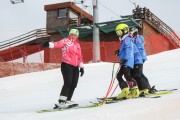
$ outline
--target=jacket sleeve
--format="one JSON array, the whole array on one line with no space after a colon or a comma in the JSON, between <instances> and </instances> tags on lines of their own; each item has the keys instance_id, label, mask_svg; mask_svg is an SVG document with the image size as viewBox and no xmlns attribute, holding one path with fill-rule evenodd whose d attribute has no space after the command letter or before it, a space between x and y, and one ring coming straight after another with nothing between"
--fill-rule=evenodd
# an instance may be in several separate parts
<instances>
[{"instance_id":1,"label":"jacket sleeve","mask_svg":"<svg viewBox=\"0 0 180 120\"><path fill-rule=\"evenodd\" d=\"M84 68L83 59L83 58L80 45L79 46L79 53L78 57L79 63L79 67Z\"/></svg>"},{"instance_id":2,"label":"jacket sleeve","mask_svg":"<svg viewBox=\"0 0 180 120\"><path fill-rule=\"evenodd\" d=\"M50 48L61 48L65 45L66 39L62 39L62 40L55 42L51 45L50 43Z\"/></svg>"}]
</instances>

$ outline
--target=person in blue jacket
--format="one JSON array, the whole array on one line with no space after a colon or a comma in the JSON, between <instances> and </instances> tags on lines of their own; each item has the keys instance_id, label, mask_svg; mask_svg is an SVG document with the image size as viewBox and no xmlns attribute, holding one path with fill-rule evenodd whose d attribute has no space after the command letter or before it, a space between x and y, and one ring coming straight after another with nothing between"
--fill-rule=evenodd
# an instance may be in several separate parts
<instances>
[{"instance_id":1,"label":"person in blue jacket","mask_svg":"<svg viewBox=\"0 0 180 120\"><path fill-rule=\"evenodd\" d=\"M133 39L129 33L129 29L128 25L124 24L120 24L116 27L116 32L119 37L120 37L121 43L118 58L119 58L121 67L116 77L119 83L120 89L121 87L121 92L117 97L117 99L125 98L138 97L139 95L139 90L137 86L137 82L136 81L132 79L131 74L131 70L133 69L134 65L134 46ZM126 82L123 78L123 74L126 80ZM133 90L134 93L132 93ZM130 90L131 88L131 91Z\"/></svg>"},{"instance_id":2,"label":"person in blue jacket","mask_svg":"<svg viewBox=\"0 0 180 120\"><path fill-rule=\"evenodd\" d=\"M133 36L134 40L133 39L134 45L134 67L131 73L132 77L137 81L139 90L140 90L140 95L143 91L145 93L149 93L148 92L151 88L151 87L147 78L143 73L143 64L147 59L147 58L144 46L144 37L142 35L138 35L138 30L139 29L135 28L131 31L131 35Z\"/></svg>"}]
</instances>

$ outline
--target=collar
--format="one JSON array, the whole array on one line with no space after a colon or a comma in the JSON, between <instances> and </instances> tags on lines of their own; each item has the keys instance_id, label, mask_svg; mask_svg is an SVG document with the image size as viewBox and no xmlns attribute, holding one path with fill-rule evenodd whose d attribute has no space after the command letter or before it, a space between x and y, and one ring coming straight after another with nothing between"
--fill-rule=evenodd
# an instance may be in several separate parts
<instances>
[{"instance_id":1,"label":"collar","mask_svg":"<svg viewBox=\"0 0 180 120\"><path fill-rule=\"evenodd\" d=\"M121 40L123 40L127 37L130 36L131 38L131 34L127 33L129 34L125 34L122 38Z\"/></svg>"},{"instance_id":2,"label":"collar","mask_svg":"<svg viewBox=\"0 0 180 120\"><path fill-rule=\"evenodd\" d=\"M72 40L70 36L66 37L73 42L79 42L79 39L77 38L73 40L73 38Z\"/></svg>"}]
</instances>

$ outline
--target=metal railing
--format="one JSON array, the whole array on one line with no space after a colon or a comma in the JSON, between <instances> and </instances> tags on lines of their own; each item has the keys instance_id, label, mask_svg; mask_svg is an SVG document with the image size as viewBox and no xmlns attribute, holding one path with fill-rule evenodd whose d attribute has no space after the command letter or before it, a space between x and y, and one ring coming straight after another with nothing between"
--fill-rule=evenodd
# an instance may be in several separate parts
<instances>
[{"instance_id":1,"label":"metal railing","mask_svg":"<svg viewBox=\"0 0 180 120\"><path fill-rule=\"evenodd\" d=\"M170 41L176 48L180 48L180 39L172 29L162 21L156 16L151 12L150 11L149 9L145 8L141 8L138 6L137 8L133 10L133 18L136 19L142 19L146 21L148 23L155 29L161 33L170 40Z\"/></svg>"},{"instance_id":2,"label":"metal railing","mask_svg":"<svg viewBox=\"0 0 180 120\"><path fill-rule=\"evenodd\" d=\"M0 42L0 50L9 49L7 48L12 47L19 46L28 42L33 41L40 38L49 37L49 34L48 36L46 28L42 28L40 29L36 29L27 33L21 35L8 40L7 40Z\"/></svg>"}]
</instances>

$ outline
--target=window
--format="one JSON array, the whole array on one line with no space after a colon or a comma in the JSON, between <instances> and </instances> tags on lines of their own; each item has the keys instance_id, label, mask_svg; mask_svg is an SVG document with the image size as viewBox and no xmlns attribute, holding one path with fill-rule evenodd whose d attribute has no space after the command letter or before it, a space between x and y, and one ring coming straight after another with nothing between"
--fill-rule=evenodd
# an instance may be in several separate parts
<instances>
[{"instance_id":1,"label":"window","mask_svg":"<svg viewBox=\"0 0 180 120\"><path fill-rule=\"evenodd\" d=\"M58 18L62 18L66 17L67 9L66 8L64 9L59 9L58 12Z\"/></svg>"},{"instance_id":2,"label":"window","mask_svg":"<svg viewBox=\"0 0 180 120\"><path fill-rule=\"evenodd\" d=\"M78 15L74 12L70 10L69 14L69 18L74 19L74 18L77 19L78 17Z\"/></svg>"},{"instance_id":3,"label":"window","mask_svg":"<svg viewBox=\"0 0 180 120\"><path fill-rule=\"evenodd\" d=\"M69 12L69 24L72 25L77 25L78 23L78 14L71 10Z\"/></svg>"}]
</instances>

